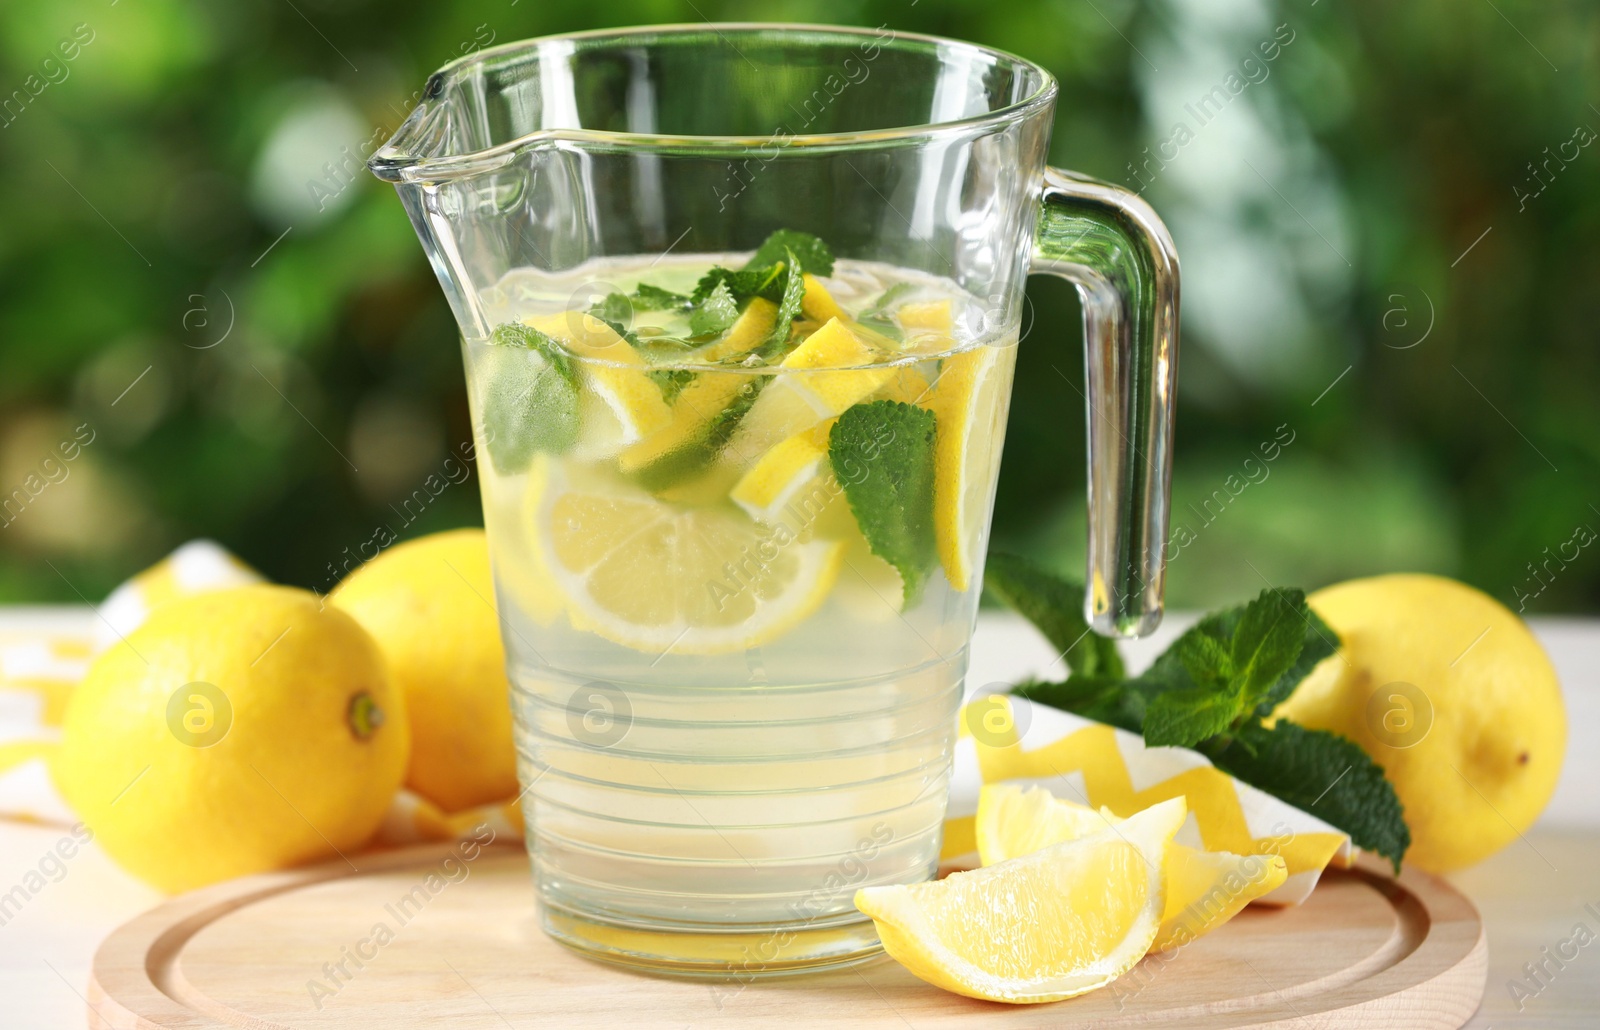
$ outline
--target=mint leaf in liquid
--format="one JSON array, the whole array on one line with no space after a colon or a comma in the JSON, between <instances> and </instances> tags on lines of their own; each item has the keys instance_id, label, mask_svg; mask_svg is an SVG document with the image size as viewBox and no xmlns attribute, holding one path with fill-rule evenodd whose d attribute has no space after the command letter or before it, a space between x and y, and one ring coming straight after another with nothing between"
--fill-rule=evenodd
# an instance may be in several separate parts
<instances>
[{"instance_id":1,"label":"mint leaf in liquid","mask_svg":"<svg viewBox=\"0 0 1600 1030\"><path fill-rule=\"evenodd\" d=\"M856 404L840 415L829 436L829 461L871 550L898 570L904 587L904 601L908 606L919 593L936 560L932 508L934 461L935 417L931 411L909 404L887 400Z\"/></svg>"},{"instance_id":2,"label":"mint leaf in liquid","mask_svg":"<svg viewBox=\"0 0 1600 1030\"><path fill-rule=\"evenodd\" d=\"M473 364L481 409L482 430L495 470L504 476L525 471L535 452L564 453L576 442L579 427L577 370L575 360L552 337L517 322L496 327L487 346L478 351Z\"/></svg>"}]
</instances>

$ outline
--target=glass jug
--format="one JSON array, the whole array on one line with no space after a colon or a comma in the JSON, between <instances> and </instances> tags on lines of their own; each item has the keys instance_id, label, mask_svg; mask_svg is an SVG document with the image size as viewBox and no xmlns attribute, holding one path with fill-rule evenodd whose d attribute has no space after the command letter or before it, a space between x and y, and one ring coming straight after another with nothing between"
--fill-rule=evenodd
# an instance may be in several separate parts
<instances>
[{"instance_id":1,"label":"glass jug","mask_svg":"<svg viewBox=\"0 0 1600 1030\"><path fill-rule=\"evenodd\" d=\"M696 24L553 36L476 52L431 76L414 111L368 166L396 187L461 327L500 620L508 656L526 824L544 930L593 957L679 975L754 976L851 963L876 953L875 932L851 902L857 888L929 878L937 866L962 684L977 607L1027 274L1054 273L1079 287L1086 326L1089 473L1086 613L1098 633L1140 636L1160 620L1177 339L1178 265L1170 235L1146 203L1128 190L1045 166L1057 84L1040 66L983 46L880 29Z\"/></svg>"}]
</instances>

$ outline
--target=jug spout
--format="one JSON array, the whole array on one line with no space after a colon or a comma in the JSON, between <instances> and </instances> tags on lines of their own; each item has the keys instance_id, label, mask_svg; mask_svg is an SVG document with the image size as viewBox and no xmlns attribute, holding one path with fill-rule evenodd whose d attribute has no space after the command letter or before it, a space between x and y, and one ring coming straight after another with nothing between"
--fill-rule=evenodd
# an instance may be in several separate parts
<instances>
[{"instance_id":1,"label":"jug spout","mask_svg":"<svg viewBox=\"0 0 1600 1030\"><path fill-rule=\"evenodd\" d=\"M426 83L417 104L391 138L371 156L368 162L368 169L380 179L394 183L411 182L424 175L433 175L435 163L453 156L448 111L440 101L446 80L444 72L435 72Z\"/></svg>"},{"instance_id":2,"label":"jug spout","mask_svg":"<svg viewBox=\"0 0 1600 1030\"><path fill-rule=\"evenodd\" d=\"M448 64L430 76L419 95L415 107L389 141L373 154L366 165L376 177L394 183L435 183L488 172L503 167L555 130L578 127L575 103L560 101L561 83L571 78L551 73L570 56L571 40L551 39L502 46L481 51Z\"/></svg>"},{"instance_id":3,"label":"jug spout","mask_svg":"<svg viewBox=\"0 0 1600 1030\"><path fill-rule=\"evenodd\" d=\"M416 105L391 139L368 159L368 169L380 179L393 183L465 337L485 336L494 325L488 311L495 285L509 268L552 269L575 263L588 255L582 227L571 224L573 211L583 211L583 156L578 148L560 149L557 131L523 109L521 120L490 115L491 108L511 106L509 94L498 93L489 70L507 63L532 61L539 50L522 47L498 62L486 51L431 75Z\"/></svg>"},{"instance_id":4,"label":"jug spout","mask_svg":"<svg viewBox=\"0 0 1600 1030\"><path fill-rule=\"evenodd\" d=\"M390 139L366 163L376 177L394 184L465 337L485 336L493 326L488 311L495 286L510 268L552 271L579 263L594 254L592 174L584 148L594 135L581 127L569 65L576 43L572 38L556 38L509 44L477 52L443 67L428 79L413 110Z\"/></svg>"}]
</instances>

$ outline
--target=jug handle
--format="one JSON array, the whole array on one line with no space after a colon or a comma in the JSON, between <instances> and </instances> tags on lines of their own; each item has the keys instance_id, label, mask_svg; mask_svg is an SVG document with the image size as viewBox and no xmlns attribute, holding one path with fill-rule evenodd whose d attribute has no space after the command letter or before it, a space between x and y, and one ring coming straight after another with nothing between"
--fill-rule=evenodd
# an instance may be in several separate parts
<instances>
[{"instance_id":1,"label":"jug handle","mask_svg":"<svg viewBox=\"0 0 1600 1030\"><path fill-rule=\"evenodd\" d=\"M1078 287L1084 314L1087 399L1088 534L1085 614L1091 628L1106 636L1144 636L1161 620L1170 501L1169 494L1178 334L1179 274L1177 253L1169 232L1148 203L1131 190L1050 167L1045 172L1030 272L1061 277Z\"/></svg>"}]
</instances>

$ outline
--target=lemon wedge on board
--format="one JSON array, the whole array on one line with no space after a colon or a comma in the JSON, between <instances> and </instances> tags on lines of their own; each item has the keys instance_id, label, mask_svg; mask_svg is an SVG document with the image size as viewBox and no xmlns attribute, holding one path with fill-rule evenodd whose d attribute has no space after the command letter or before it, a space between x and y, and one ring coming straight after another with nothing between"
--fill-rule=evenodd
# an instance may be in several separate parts
<instances>
[{"instance_id":1,"label":"lemon wedge on board","mask_svg":"<svg viewBox=\"0 0 1600 1030\"><path fill-rule=\"evenodd\" d=\"M1004 862L921 884L864 888L856 893L856 907L874 920L885 950L917 977L942 988L971 997L1011 1003L1036 1003L1062 1000L1102 987L1127 971L1147 953L1158 932L1165 901L1163 866L1166 849L1188 813L1182 798L1165 801L1113 827Z\"/></svg>"}]
</instances>

